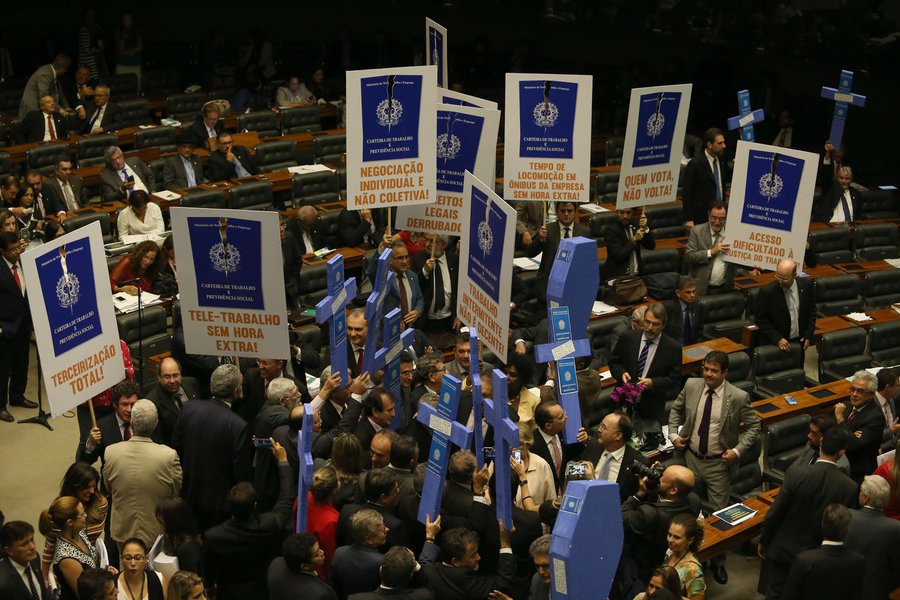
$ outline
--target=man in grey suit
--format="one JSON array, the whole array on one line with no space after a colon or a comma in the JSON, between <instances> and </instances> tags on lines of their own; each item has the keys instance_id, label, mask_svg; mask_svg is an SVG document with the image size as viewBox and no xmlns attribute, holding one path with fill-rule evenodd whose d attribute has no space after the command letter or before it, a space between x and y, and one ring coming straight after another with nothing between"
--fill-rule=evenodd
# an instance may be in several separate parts
<instances>
[{"instance_id":1,"label":"man in grey suit","mask_svg":"<svg viewBox=\"0 0 900 600\"><path fill-rule=\"evenodd\" d=\"M112 146L105 151L105 157L107 166L101 173L101 197L104 202L119 200L126 200L133 190L142 190L150 194L155 191L155 184L153 176L146 164L136 157L126 158L120 147Z\"/></svg>"},{"instance_id":2,"label":"man in grey suit","mask_svg":"<svg viewBox=\"0 0 900 600\"><path fill-rule=\"evenodd\" d=\"M730 243L725 243L725 226L727 213L724 203L713 203L708 214L709 222L694 226L691 231L684 260L688 267L688 274L695 280L697 297L728 292L734 290L735 263L724 262L724 257L730 249Z\"/></svg>"},{"instance_id":3,"label":"man in grey suit","mask_svg":"<svg viewBox=\"0 0 900 600\"><path fill-rule=\"evenodd\" d=\"M65 74L71 64L71 59L63 54L57 54L52 63L41 66L29 78L23 91L18 116L22 120L29 112L39 110L41 98L51 95L57 106L61 107L60 111L63 116L69 116L69 105L65 95L61 93L59 78Z\"/></svg>"},{"instance_id":4,"label":"man in grey suit","mask_svg":"<svg viewBox=\"0 0 900 600\"><path fill-rule=\"evenodd\" d=\"M859 495L860 509L850 509L851 520L848 534L844 541L845 547L866 557L866 565L862 588L859 592L859 600L871 600L887 598L891 592L900 589L900 522L887 517L882 511L889 499L891 490L888 482L880 476L868 475L863 480Z\"/></svg>"},{"instance_id":5,"label":"man in grey suit","mask_svg":"<svg viewBox=\"0 0 900 600\"><path fill-rule=\"evenodd\" d=\"M729 364L728 354L720 351L710 351L703 361L703 379L691 378L686 382L669 415L669 435L675 447L676 460L680 461L706 482L708 500L719 510L729 504L730 482L737 474L740 455L749 451L758 438L761 427L758 415L752 407L747 393L725 381ZM713 574L720 584L728 583L723 561L718 561L713 567ZM742 421L745 427L740 431Z\"/></svg>"},{"instance_id":6,"label":"man in grey suit","mask_svg":"<svg viewBox=\"0 0 900 600\"><path fill-rule=\"evenodd\" d=\"M184 135L178 140L177 149L177 154L166 159L163 171L163 178L164 188L170 190L196 186L206 181L203 174L203 167L199 160L194 154L194 145L191 137Z\"/></svg>"}]
</instances>

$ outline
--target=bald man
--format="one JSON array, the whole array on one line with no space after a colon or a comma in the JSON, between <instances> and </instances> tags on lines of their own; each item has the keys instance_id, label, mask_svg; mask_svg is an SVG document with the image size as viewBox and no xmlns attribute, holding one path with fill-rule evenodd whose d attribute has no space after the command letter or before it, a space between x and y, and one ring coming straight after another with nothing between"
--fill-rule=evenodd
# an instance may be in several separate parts
<instances>
[{"instance_id":1,"label":"bald man","mask_svg":"<svg viewBox=\"0 0 900 600\"><path fill-rule=\"evenodd\" d=\"M777 345L781 350L787 352L791 342L799 342L805 352L811 342L815 328L816 308L812 282L806 277L797 278L797 265L792 259L780 260L775 273L775 280L760 290L757 302L757 322L761 337L761 343Z\"/></svg>"}]
</instances>

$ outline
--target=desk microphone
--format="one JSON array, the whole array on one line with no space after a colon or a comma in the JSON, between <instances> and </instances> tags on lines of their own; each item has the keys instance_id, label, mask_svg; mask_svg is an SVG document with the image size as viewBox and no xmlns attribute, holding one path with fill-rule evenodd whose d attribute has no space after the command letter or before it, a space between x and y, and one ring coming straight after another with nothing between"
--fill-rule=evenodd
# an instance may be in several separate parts
<instances>
[{"instance_id":1,"label":"desk microphone","mask_svg":"<svg viewBox=\"0 0 900 600\"><path fill-rule=\"evenodd\" d=\"M123 287L127 285L130 285L138 283L141 281L141 278L137 277L139 278L134 278L129 280L121 281L116 282L117 287Z\"/></svg>"}]
</instances>

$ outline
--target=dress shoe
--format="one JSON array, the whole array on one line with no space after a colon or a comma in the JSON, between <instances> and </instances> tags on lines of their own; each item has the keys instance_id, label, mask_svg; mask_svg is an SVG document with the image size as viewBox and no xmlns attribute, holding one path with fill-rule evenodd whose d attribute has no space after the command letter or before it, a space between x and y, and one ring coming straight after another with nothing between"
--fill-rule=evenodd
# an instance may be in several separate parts
<instances>
[{"instance_id":1,"label":"dress shoe","mask_svg":"<svg viewBox=\"0 0 900 600\"><path fill-rule=\"evenodd\" d=\"M35 402L23 397L23 398L16 400L10 400L9 404L13 406L31 409L37 408L38 404Z\"/></svg>"},{"instance_id":2,"label":"dress shoe","mask_svg":"<svg viewBox=\"0 0 900 600\"><path fill-rule=\"evenodd\" d=\"M7 410L3 409L4 410L0 410L0 421L8 422L12 422L14 421L14 417Z\"/></svg>"},{"instance_id":3,"label":"dress shoe","mask_svg":"<svg viewBox=\"0 0 900 600\"><path fill-rule=\"evenodd\" d=\"M726 569L724 565L720 565L713 567L713 574L715 581L721 585L726 585L728 582L728 575Z\"/></svg>"}]
</instances>

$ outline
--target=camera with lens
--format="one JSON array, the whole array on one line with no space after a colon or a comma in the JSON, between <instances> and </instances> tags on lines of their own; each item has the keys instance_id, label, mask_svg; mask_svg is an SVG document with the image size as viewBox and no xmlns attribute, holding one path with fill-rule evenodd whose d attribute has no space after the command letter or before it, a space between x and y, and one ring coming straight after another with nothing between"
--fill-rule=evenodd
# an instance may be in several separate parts
<instances>
[{"instance_id":1,"label":"camera with lens","mask_svg":"<svg viewBox=\"0 0 900 600\"><path fill-rule=\"evenodd\" d=\"M633 471L639 478L646 477L647 479L647 488L653 488L658 487L661 478L665 469L665 467L661 464L656 464L652 466L645 465L636 459L633 463Z\"/></svg>"}]
</instances>

